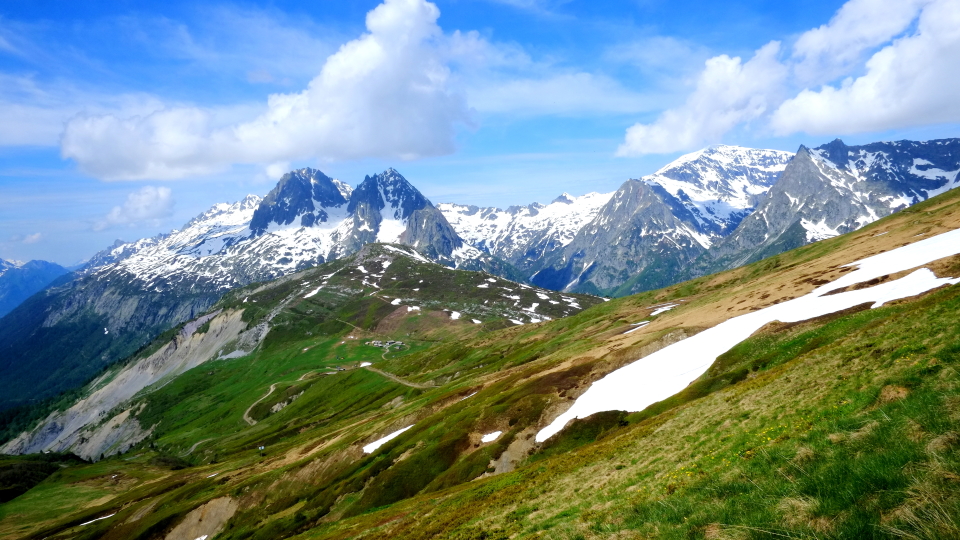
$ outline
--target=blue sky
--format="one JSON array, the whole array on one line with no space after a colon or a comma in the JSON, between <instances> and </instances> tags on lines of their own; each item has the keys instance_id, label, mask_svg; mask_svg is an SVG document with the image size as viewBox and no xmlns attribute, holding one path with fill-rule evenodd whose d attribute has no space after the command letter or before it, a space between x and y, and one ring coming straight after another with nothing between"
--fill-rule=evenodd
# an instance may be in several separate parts
<instances>
[{"instance_id":1,"label":"blue sky","mask_svg":"<svg viewBox=\"0 0 960 540\"><path fill-rule=\"evenodd\" d=\"M383 2L236 2L5 2L0 15L0 258L76 263L119 238L130 240L174 229L213 204L268 192L283 171L310 165L355 186L367 175L394 166L434 201L503 206L549 201L562 192L614 191L624 180L650 173L685 152L720 143L790 150L842 138L850 144L893 139L933 139L960 135L960 68L960 8L956 0L712 1L387 0Z\"/></svg>"}]
</instances>

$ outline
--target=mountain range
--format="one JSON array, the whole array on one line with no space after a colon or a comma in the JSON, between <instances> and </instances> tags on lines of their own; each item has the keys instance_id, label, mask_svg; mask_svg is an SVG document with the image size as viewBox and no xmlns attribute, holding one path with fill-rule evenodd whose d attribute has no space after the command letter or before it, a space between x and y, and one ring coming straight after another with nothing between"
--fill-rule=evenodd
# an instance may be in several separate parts
<instances>
[{"instance_id":1,"label":"mountain range","mask_svg":"<svg viewBox=\"0 0 960 540\"><path fill-rule=\"evenodd\" d=\"M679 158L651 175L626 182L613 194L589 194L577 199L565 195L547 206L512 207L506 210L440 204L457 233L478 248L503 258L525 272L531 282L546 288L618 296L654 289L713 272L729 269L809 243L852 231L885 216L960 185L960 138L929 141L879 142L861 146L846 146L840 139L814 149L802 147L795 153L717 145ZM550 217L537 220L541 211Z\"/></svg>"},{"instance_id":2,"label":"mountain range","mask_svg":"<svg viewBox=\"0 0 960 540\"><path fill-rule=\"evenodd\" d=\"M381 242L305 270L231 289L206 310L57 402L43 405L19 433L6 432L4 452L33 454L0 456L0 537L9 538L163 540L314 539L425 539L490 540L554 538L958 538L960 524L960 374L960 189L929 198L849 232L730 270L614 300L550 290L436 263L408 245Z\"/></svg>"},{"instance_id":3,"label":"mountain range","mask_svg":"<svg viewBox=\"0 0 960 540\"><path fill-rule=\"evenodd\" d=\"M81 385L105 366L128 356L159 334L204 312L229 290L251 283L267 281L352 254L371 242L393 242L412 247L427 258L453 268L478 270L548 289L611 296L631 294L737 266L808 243L850 231L958 185L960 138L935 141L879 143L850 147L838 140L815 149L800 148L797 154L719 145L683 156L649 176L625 182L616 192L575 197L565 194L548 204L503 209L432 203L394 169L365 178L355 189L314 169L291 170L264 198L252 195L239 202L218 204L173 232L113 246L95 255L73 278L28 299L0 321L0 371L5 375L0 410L48 397Z\"/></svg>"}]
</instances>

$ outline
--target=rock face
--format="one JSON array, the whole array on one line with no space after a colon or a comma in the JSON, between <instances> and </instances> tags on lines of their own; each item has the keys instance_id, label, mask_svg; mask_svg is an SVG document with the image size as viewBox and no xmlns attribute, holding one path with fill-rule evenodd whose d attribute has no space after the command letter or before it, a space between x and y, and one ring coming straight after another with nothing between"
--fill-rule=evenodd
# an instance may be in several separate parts
<instances>
[{"instance_id":1,"label":"rock face","mask_svg":"<svg viewBox=\"0 0 960 540\"><path fill-rule=\"evenodd\" d=\"M74 278L29 300L0 322L0 410L41 399L81 385L108 364L128 356L158 334L208 309L225 291L244 284L269 280L356 252L368 242L394 242L410 245L434 260L452 266L510 274L510 268L462 242L439 210L394 169L366 178L355 190L311 168L288 172L263 199L252 195L234 204L219 203L186 224L181 230L126 244L120 243L98 254Z\"/></svg>"},{"instance_id":2,"label":"rock face","mask_svg":"<svg viewBox=\"0 0 960 540\"><path fill-rule=\"evenodd\" d=\"M260 202L251 219L249 227L256 236L266 232L270 225L288 226L299 220L300 225L307 227L328 222L330 217L325 208L339 208L346 204L352 190L344 183L330 178L320 171L307 168L290 172L283 176L275 188Z\"/></svg>"},{"instance_id":3,"label":"rock face","mask_svg":"<svg viewBox=\"0 0 960 540\"><path fill-rule=\"evenodd\" d=\"M58 278L70 272L58 264L45 261L35 260L24 263L0 259L0 317L7 314L29 297L50 285Z\"/></svg>"},{"instance_id":4,"label":"rock face","mask_svg":"<svg viewBox=\"0 0 960 540\"><path fill-rule=\"evenodd\" d=\"M862 146L847 146L839 139L815 149L800 148L796 156L754 212L742 221L735 231L710 249L695 265L691 275L699 275L743 265L815 241L850 232L899 210L960 185L960 138L922 142L907 141L874 143Z\"/></svg>"},{"instance_id":5,"label":"rock face","mask_svg":"<svg viewBox=\"0 0 960 540\"><path fill-rule=\"evenodd\" d=\"M8 454L21 454L45 451L70 451L87 459L96 459L102 455L111 455L124 450L150 434L151 426L140 426L132 409L116 410L141 390L164 379L174 377L222 353L230 353L224 347L246 341L253 341L251 348L267 333L261 329L244 330L246 325L241 319L241 312L222 313L217 311L191 322L157 352L126 367L102 385L94 384L96 390L67 409L53 412L35 428L0 447L0 452ZM208 328L203 334L196 330L208 322Z\"/></svg>"},{"instance_id":6,"label":"rock face","mask_svg":"<svg viewBox=\"0 0 960 540\"><path fill-rule=\"evenodd\" d=\"M624 183L563 249L545 259L530 281L540 286L571 291L621 295L672 284L681 269L734 229L775 182L792 157L790 153L773 150L760 150L729 146L717 146L683 156L650 176Z\"/></svg>"}]
</instances>

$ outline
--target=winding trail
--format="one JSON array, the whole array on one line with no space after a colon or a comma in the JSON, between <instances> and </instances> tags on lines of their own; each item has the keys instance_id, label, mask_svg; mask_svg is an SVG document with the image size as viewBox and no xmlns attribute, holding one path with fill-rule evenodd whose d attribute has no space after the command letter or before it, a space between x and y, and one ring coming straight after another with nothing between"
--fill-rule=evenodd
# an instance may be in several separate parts
<instances>
[{"instance_id":1,"label":"winding trail","mask_svg":"<svg viewBox=\"0 0 960 540\"><path fill-rule=\"evenodd\" d=\"M271 395L278 383L273 383L270 387L267 393L250 405L243 415L243 419L251 426L255 425L257 421L251 418L249 414L253 407Z\"/></svg>"},{"instance_id":2,"label":"winding trail","mask_svg":"<svg viewBox=\"0 0 960 540\"><path fill-rule=\"evenodd\" d=\"M364 368L394 381L398 383L412 388L423 389L435 388L437 386L433 384L423 384L407 381L393 374L369 366L365 366Z\"/></svg>"},{"instance_id":3,"label":"winding trail","mask_svg":"<svg viewBox=\"0 0 960 540\"><path fill-rule=\"evenodd\" d=\"M210 441L214 440L216 438L209 438L197 442L192 445L186 452L181 454L180 457L184 457L192 453L199 445L204 443Z\"/></svg>"},{"instance_id":4,"label":"winding trail","mask_svg":"<svg viewBox=\"0 0 960 540\"><path fill-rule=\"evenodd\" d=\"M389 347L385 347L387 348L381 356L382 361L383 360L387 360L386 355L390 352L391 352ZM404 350L409 350L410 346L406 344L402 345L407 349L403 349L399 348L395 351L393 352L400 352Z\"/></svg>"}]
</instances>

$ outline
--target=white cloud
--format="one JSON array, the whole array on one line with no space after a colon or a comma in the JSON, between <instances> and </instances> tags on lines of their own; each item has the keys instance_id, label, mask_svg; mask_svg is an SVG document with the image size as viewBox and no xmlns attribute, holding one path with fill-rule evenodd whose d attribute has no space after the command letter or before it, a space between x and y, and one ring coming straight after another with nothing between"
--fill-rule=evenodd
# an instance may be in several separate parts
<instances>
[{"instance_id":1,"label":"white cloud","mask_svg":"<svg viewBox=\"0 0 960 540\"><path fill-rule=\"evenodd\" d=\"M741 58L723 55L708 59L693 92L682 106L665 111L653 124L636 124L627 130L624 143L617 150L617 156L633 156L655 153L666 153L694 148L714 142L738 124L755 120L777 104L788 70L776 59L780 49L780 42L772 42L759 49L749 61L743 63Z\"/></svg>"},{"instance_id":2,"label":"white cloud","mask_svg":"<svg viewBox=\"0 0 960 540\"><path fill-rule=\"evenodd\" d=\"M794 69L798 79L805 84L819 84L830 81L835 77L844 75L862 60L863 53L883 44L904 31L915 19L922 6L928 4L931 0L850 0L840 8L827 24L803 33L794 44L793 56L798 62Z\"/></svg>"},{"instance_id":3,"label":"white cloud","mask_svg":"<svg viewBox=\"0 0 960 540\"><path fill-rule=\"evenodd\" d=\"M22 243L25 244L33 244L39 242L43 238L43 234L39 232L27 235L23 238Z\"/></svg>"},{"instance_id":4,"label":"white cloud","mask_svg":"<svg viewBox=\"0 0 960 540\"><path fill-rule=\"evenodd\" d=\"M170 188L146 186L135 192L130 193L122 206L116 206L101 220L95 223L93 227L97 231L120 225L134 225L148 223L158 223L160 219L171 216L173 212L174 202Z\"/></svg>"},{"instance_id":5,"label":"white cloud","mask_svg":"<svg viewBox=\"0 0 960 540\"><path fill-rule=\"evenodd\" d=\"M65 81L58 81L42 84L30 76L0 74L0 123L0 146L56 146L59 142L65 123L79 112L102 113L110 112L129 115L146 113L160 106L160 100L145 94L125 94L115 95L103 94L79 88Z\"/></svg>"},{"instance_id":6,"label":"white cloud","mask_svg":"<svg viewBox=\"0 0 960 540\"><path fill-rule=\"evenodd\" d=\"M783 135L800 131L812 134L830 134L878 131L907 127L960 121L960 100L956 97L960 84L960 8L954 0L941 0L929 4L922 11L915 33L895 40L872 56L866 63L866 73L859 77L846 79L840 86L825 86L818 91L804 90L795 97L784 102L772 116L771 125L776 133Z\"/></svg>"},{"instance_id":7,"label":"white cloud","mask_svg":"<svg viewBox=\"0 0 960 540\"><path fill-rule=\"evenodd\" d=\"M85 172L104 179L176 178L219 171L233 163L267 163L314 157L330 161L371 157L408 159L450 153L454 148L455 125L470 122L464 98L448 85L449 69L443 62L440 47L442 32L436 23L439 11L434 4L419 0L388 0L367 14L367 31L359 38L345 44L326 61L319 75L300 93L271 95L264 111L254 120L219 128L209 111L196 107L165 108L144 116L83 115L68 122L60 149L64 157L75 159Z\"/></svg>"},{"instance_id":8,"label":"white cloud","mask_svg":"<svg viewBox=\"0 0 960 540\"><path fill-rule=\"evenodd\" d=\"M688 150L721 141L724 135L740 125L751 123L780 136L798 132L831 136L955 122L960 122L960 101L956 97L960 74L960 4L955 0L849 0L826 24L802 34L793 45L791 57L779 60L775 42L763 47L748 63L723 55L709 59L685 105L665 111L654 123L630 126L616 155L627 156ZM846 76L838 85L824 84Z\"/></svg>"},{"instance_id":9,"label":"white cloud","mask_svg":"<svg viewBox=\"0 0 960 540\"><path fill-rule=\"evenodd\" d=\"M269 180L279 180L283 175L291 170L289 162L275 162L277 163L272 163L266 166L264 171Z\"/></svg>"}]
</instances>

